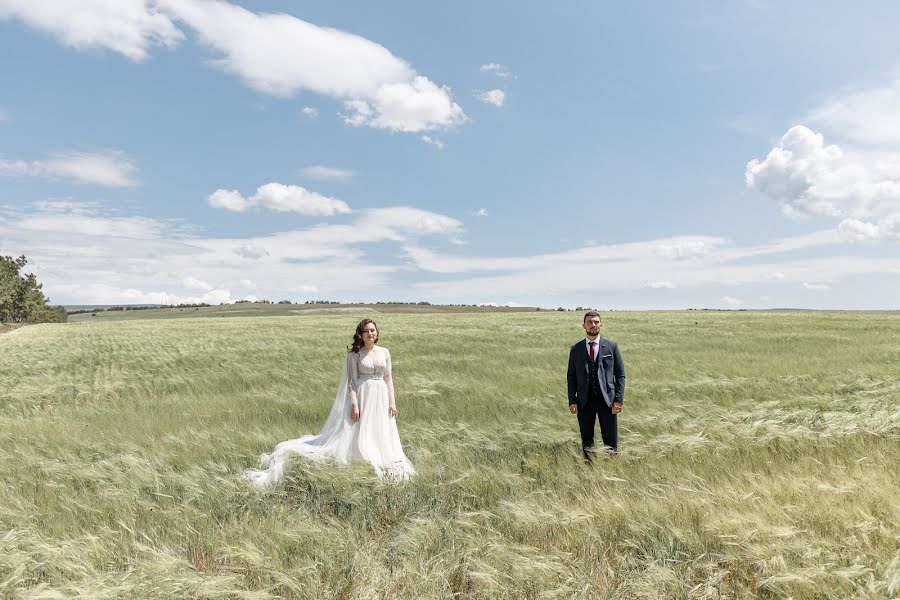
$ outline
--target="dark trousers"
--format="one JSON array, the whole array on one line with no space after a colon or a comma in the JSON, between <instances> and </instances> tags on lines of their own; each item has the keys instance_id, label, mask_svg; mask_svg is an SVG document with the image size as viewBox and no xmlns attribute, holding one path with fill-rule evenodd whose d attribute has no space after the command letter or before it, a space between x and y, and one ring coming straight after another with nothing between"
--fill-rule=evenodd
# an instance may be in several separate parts
<instances>
[{"instance_id":1,"label":"dark trousers","mask_svg":"<svg viewBox=\"0 0 900 600\"><path fill-rule=\"evenodd\" d=\"M578 409L578 419L585 458L590 462L591 456L588 449L594 445L595 420L599 420L601 435L604 446L610 447L613 451L617 450L617 415L613 414L611 410L601 398L587 402L585 406Z\"/></svg>"}]
</instances>

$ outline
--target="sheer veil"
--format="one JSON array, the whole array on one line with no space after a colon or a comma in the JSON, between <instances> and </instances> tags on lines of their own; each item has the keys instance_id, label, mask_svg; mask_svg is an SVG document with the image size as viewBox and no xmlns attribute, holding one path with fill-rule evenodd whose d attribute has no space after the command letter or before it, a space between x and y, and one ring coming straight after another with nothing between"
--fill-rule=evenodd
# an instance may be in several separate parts
<instances>
[{"instance_id":1,"label":"sheer veil","mask_svg":"<svg viewBox=\"0 0 900 600\"><path fill-rule=\"evenodd\" d=\"M350 362L354 356L352 352L347 355L330 413L320 433L282 442L275 447L271 454L262 454L260 458L260 469L247 469L244 476L254 484L264 487L270 487L276 485L282 480L285 467L293 454L298 454L315 459L330 457L340 463L348 463L355 458L353 451L354 446L351 442L355 432L350 414L351 399L349 382L350 372Z\"/></svg>"}]
</instances>

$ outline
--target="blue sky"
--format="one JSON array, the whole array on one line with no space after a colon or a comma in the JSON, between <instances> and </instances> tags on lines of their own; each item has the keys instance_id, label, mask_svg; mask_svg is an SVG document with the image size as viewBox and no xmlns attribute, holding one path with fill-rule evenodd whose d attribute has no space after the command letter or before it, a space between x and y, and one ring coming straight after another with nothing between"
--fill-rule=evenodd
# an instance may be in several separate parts
<instances>
[{"instance_id":1,"label":"blue sky","mask_svg":"<svg viewBox=\"0 0 900 600\"><path fill-rule=\"evenodd\" d=\"M0 255L26 255L52 303L72 304L226 302L245 298L360 301L391 300L612 308L897 308L900 286L900 49L894 29L900 10L894 2L868 3L864 10L841 4L753 2L638 4L492 2L481 6L423 3L301 3L281 1L155 0L100 1L0 0Z\"/></svg>"}]
</instances>

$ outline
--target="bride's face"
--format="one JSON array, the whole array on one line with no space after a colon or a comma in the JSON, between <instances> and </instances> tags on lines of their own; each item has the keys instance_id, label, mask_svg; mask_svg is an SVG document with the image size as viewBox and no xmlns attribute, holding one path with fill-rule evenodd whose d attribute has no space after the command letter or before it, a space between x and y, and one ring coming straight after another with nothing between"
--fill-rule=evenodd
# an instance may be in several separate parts
<instances>
[{"instance_id":1,"label":"bride's face","mask_svg":"<svg viewBox=\"0 0 900 600\"><path fill-rule=\"evenodd\" d=\"M362 338L365 343L369 343L373 344L376 342L378 335L376 327L373 323L369 323L364 326L362 333Z\"/></svg>"}]
</instances>

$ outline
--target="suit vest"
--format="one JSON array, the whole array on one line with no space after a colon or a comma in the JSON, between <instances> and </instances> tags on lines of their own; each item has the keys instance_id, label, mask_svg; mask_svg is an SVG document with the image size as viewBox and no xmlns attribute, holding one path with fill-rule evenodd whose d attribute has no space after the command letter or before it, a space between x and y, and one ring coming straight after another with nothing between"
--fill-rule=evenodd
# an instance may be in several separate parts
<instances>
[{"instance_id":1,"label":"suit vest","mask_svg":"<svg viewBox=\"0 0 900 600\"><path fill-rule=\"evenodd\" d=\"M599 386L599 368L600 352L598 351L593 362L588 359L588 364L589 380L588 384L589 388L589 399L591 403L599 405L604 404L602 393Z\"/></svg>"}]
</instances>

